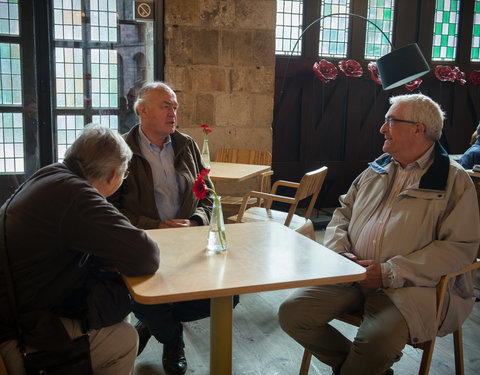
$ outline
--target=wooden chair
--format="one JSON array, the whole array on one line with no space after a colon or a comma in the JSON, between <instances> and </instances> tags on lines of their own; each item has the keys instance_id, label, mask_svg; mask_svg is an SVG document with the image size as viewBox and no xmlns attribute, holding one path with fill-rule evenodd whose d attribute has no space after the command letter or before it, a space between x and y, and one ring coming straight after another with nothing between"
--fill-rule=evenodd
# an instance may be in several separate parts
<instances>
[{"instance_id":1,"label":"wooden chair","mask_svg":"<svg viewBox=\"0 0 480 375\"><path fill-rule=\"evenodd\" d=\"M287 226L315 240L315 233L313 224L310 218L314 206L326 176L328 169L325 166L316 170L309 172L304 175L299 183L281 180L274 182L270 194L256 191L251 191L244 196L243 201L238 214L229 218L230 221L241 222L250 222L271 220L284 223ZM284 186L297 189L293 198L276 194L278 186ZM310 201L305 214L303 217L295 214L299 202L310 197ZM271 205L275 201L291 204L288 213L271 209ZM247 209L248 200L252 197L264 199L264 207L252 207Z\"/></svg>"},{"instance_id":2,"label":"wooden chair","mask_svg":"<svg viewBox=\"0 0 480 375\"><path fill-rule=\"evenodd\" d=\"M271 152L260 150L232 149L233 148L223 148L216 151L213 161L220 162L247 164L267 165L271 166L272 160ZM222 195L222 206L228 213L237 212L241 205L242 204L243 196L238 196ZM267 192L270 188L270 177L274 174L272 170L262 173L258 191ZM261 199L253 198L247 202L247 207L260 206L262 203Z\"/></svg>"},{"instance_id":3,"label":"wooden chair","mask_svg":"<svg viewBox=\"0 0 480 375\"><path fill-rule=\"evenodd\" d=\"M469 266L459 271L443 276L437 286L437 303L436 326L438 331L444 301L448 282L451 279L465 273L472 272L472 284L475 277L476 272L480 266L480 259L477 259ZM436 337L431 340L426 342L416 344L409 342L410 345L423 350L422 358L418 375L428 375L432 358ZM456 375L464 375L464 369L462 335L462 327L459 327L457 331L453 332ZM361 314L341 314L337 319L341 321L358 327L361 323ZM305 348L304 352L299 375L307 375L309 369L312 354Z\"/></svg>"}]
</instances>

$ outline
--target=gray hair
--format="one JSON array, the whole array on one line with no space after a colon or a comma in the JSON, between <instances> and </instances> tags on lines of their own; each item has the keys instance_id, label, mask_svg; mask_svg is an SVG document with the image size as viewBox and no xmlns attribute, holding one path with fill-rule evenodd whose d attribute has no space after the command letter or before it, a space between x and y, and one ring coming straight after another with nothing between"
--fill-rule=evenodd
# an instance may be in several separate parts
<instances>
[{"instance_id":1,"label":"gray hair","mask_svg":"<svg viewBox=\"0 0 480 375\"><path fill-rule=\"evenodd\" d=\"M426 136L433 141L436 141L440 139L443 127L443 123L445 115L440 106L430 98L428 96L421 94L407 94L390 98L390 104L402 103L406 103L405 112L406 120L422 123L425 127Z\"/></svg>"},{"instance_id":2,"label":"gray hair","mask_svg":"<svg viewBox=\"0 0 480 375\"><path fill-rule=\"evenodd\" d=\"M79 162L85 177L90 180L104 181L111 177L112 172L117 169L122 173L126 171L130 160L132 156L132 152L127 144L120 134L116 131L98 124L88 124L70 147L65 151L65 160L71 159Z\"/></svg>"},{"instance_id":3,"label":"gray hair","mask_svg":"<svg viewBox=\"0 0 480 375\"><path fill-rule=\"evenodd\" d=\"M137 99L135 103L133 108L135 113L139 115L138 111L138 107L140 103L145 103L148 107L148 96L151 90L156 90L170 92L175 94L172 88L163 82L159 81L155 81L153 82L145 83L140 89L137 94Z\"/></svg>"}]
</instances>

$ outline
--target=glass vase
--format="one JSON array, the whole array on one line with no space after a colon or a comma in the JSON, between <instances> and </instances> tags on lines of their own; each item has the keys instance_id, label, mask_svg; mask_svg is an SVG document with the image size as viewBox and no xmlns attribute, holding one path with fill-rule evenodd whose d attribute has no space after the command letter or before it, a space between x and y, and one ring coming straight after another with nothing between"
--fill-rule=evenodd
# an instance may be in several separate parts
<instances>
[{"instance_id":1,"label":"glass vase","mask_svg":"<svg viewBox=\"0 0 480 375\"><path fill-rule=\"evenodd\" d=\"M221 252L227 249L225 226L223 216L221 204L221 197L215 197L213 203L212 213L210 223L208 240L206 248L208 252Z\"/></svg>"},{"instance_id":2,"label":"glass vase","mask_svg":"<svg viewBox=\"0 0 480 375\"><path fill-rule=\"evenodd\" d=\"M204 139L202 151L201 155L202 161L205 167L206 168L210 168L210 156L209 149L208 140L205 136Z\"/></svg>"}]
</instances>

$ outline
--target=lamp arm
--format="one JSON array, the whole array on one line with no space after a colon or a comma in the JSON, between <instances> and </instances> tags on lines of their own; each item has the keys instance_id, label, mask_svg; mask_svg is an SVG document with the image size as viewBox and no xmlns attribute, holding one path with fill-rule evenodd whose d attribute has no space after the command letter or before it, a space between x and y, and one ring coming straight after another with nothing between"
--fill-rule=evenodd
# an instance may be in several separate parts
<instances>
[{"instance_id":1,"label":"lamp arm","mask_svg":"<svg viewBox=\"0 0 480 375\"><path fill-rule=\"evenodd\" d=\"M351 13L333 13L331 14L325 15L318 18L309 24L300 35L297 39L292 50L291 51L287 63L283 77L282 86L280 93L281 96L283 96L285 80L288 70L290 62L294 52L297 47L299 42L303 36L312 26L320 21L325 18L335 16L352 16L360 18L366 21L371 24L378 29L389 43L393 51L394 47L393 44L383 30L379 28L380 27L367 18L363 16L357 14Z\"/></svg>"}]
</instances>

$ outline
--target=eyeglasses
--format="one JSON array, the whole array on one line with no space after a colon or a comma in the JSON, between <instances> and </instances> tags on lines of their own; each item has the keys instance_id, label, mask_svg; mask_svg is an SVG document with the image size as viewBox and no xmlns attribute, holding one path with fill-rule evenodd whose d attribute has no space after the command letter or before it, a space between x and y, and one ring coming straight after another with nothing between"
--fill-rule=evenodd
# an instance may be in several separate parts
<instances>
[{"instance_id":1,"label":"eyeglasses","mask_svg":"<svg viewBox=\"0 0 480 375\"><path fill-rule=\"evenodd\" d=\"M124 180L129 176L130 172L129 170L126 170L123 175L123 178Z\"/></svg>"},{"instance_id":2,"label":"eyeglasses","mask_svg":"<svg viewBox=\"0 0 480 375\"><path fill-rule=\"evenodd\" d=\"M392 123L395 122L400 122L412 124L416 124L419 122L413 121L400 119L396 119L392 117L387 117L389 118L385 118L385 122L383 123L387 123L390 129L392 127Z\"/></svg>"}]
</instances>

